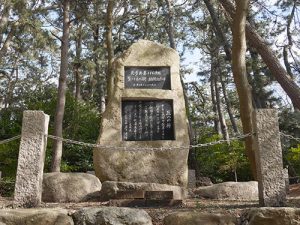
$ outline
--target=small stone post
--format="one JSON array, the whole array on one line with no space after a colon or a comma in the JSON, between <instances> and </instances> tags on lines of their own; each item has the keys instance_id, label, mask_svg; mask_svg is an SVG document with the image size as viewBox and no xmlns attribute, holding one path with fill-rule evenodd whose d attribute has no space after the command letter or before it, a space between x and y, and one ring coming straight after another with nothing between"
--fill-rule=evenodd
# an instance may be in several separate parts
<instances>
[{"instance_id":1,"label":"small stone post","mask_svg":"<svg viewBox=\"0 0 300 225\"><path fill-rule=\"evenodd\" d=\"M46 136L48 133L49 116L45 114L41 111L28 111L23 112L22 131L22 135L20 144L18 161L17 172L14 196L14 207L34 207L38 206L41 202L42 188L42 184L44 164L47 140Z\"/></svg>"},{"instance_id":2,"label":"small stone post","mask_svg":"<svg viewBox=\"0 0 300 225\"><path fill-rule=\"evenodd\" d=\"M284 206L286 201L286 193L285 180L284 176L283 169L282 153L278 120L277 110L273 109L259 109L254 112L254 122L255 132L256 148L255 155L256 161L257 173L259 196L259 200L260 206L269 207Z\"/></svg>"}]
</instances>

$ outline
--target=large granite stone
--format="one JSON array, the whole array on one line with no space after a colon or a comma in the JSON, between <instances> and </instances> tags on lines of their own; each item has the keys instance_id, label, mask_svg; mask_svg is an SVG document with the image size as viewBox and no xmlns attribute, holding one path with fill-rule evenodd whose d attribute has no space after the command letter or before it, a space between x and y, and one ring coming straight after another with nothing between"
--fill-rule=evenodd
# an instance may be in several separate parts
<instances>
[{"instance_id":1,"label":"large granite stone","mask_svg":"<svg viewBox=\"0 0 300 225\"><path fill-rule=\"evenodd\" d=\"M186 194L186 193L183 187L163 184L151 183L144 183L120 182L110 181L106 181L102 183L102 187L100 195L103 200L115 199L119 191L128 191L137 192L137 193L141 191L173 191L173 199L177 200L181 200L185 198Z\"/></svg>"},{"instance_id":2,"label":"large granite stone","mask_svg":"<svg viewBox=\"0 0 300 225\"><path fill-rule=\"evenodd\" d=\"M127 208L117 207L102 207L98 208L83 208L79 210L73 214L73 218L76 225L152 225L152 221L150 216L144 210Z\"/></svg>"},{"instance_id":3,"label":"large granite stone","mask_svg":"<svg viewBox=\"0 0 300 225\"><path fill-rule=\"evenodd\" d=\"M95 148L93 152L94 166L96 175L101 181L105 181L109 180L114 181L144 182L160 183L174 185L187 186L188 169L187 164L189 139L186 113L184 99L183 90L180 79L179 70L179 54L174 50L153 42L143 40L134 44L118 58L114 60L112 78L113 82L110 86L108 96L108 104L104 113L98 143L104 146L114 146L115 148ZM122 135L122 119L121 104L123 99L130 100L173 100L174 122L174 140L138 141L124 141ZM138 89L124 88L124 72L125 68L130 66L161 66L170 67L171 79L171 90L155 89ZM162 147L178 149L171 149L159 150L151 149L133 150L129 151L130 148L160 148ZM127 150L117 148L126 146Z\"/></svg>"},{"instance_id":4,"label":"large granite stone","mask_svg":"<svg viewBox=\"0 0 300 225\"><path fill-rule=\"evenodd\" d=\"M256 181L252 181L248 182L226 182L204 187L199 187L193 191L196 196L198 196L212 199L216 199L239 200L247 200L249 201L254 200L258 200L258 185Z\"/></svg>"},{"instance_id":5,"label":"large granite stone","mask_svg":"<svg viewBox=\"0 0 300 225\"><path fill-rule=\"evenodd\" d=\"M237 219L231 216L227 215L215 214L201 213L194 211L189 211L187 212L179 212L173 213L169 215L164 218L164 225L216 225L236 225L237 223Z\"/></svg>"},{"instance_id":6,"label":"large granite stone","mask_svg":"<svg viewBox=\"0 0 300 225\"><path fill-rule=\"evenodd\" d=\"M72 218L67 215L68 214L67 210L63 209L51 209L47 208L49 209L4 209L0 210L0 224L3 225L72 225L74 224Z\"/></svg>"},{"instance_id":7,"label":"large granite stone","mask_svg":"<svg viewBox=\"0 0 300 225\"><path fill-rule=\"evenodd\" d=\"M45 114L41 111L33 111L29 110L23 112L22 130L22 134L19 151L17 171L14 195L14 206L19 207L34 207L38 206L41 202L43 173L45 156L47 141L46 135L48 134L48 130L49 116Z\"/></svg>"},{"instance_id":8,"label":"large granite stone","mask_svg":"<svg viewBox=\"0 0 300 225\"><path fill-rule=\"evenodd\" d=\"M45 202L77 202L86 201L101 190L101 183L97 177L91 174L83 173L64 173L57 172L53 173L44 173L43 187L42 200Z\"/></svg>"},{"instance_id":9,"label":"large granite stone","mask_svg":"<svg viewBox=\"0 0 300 225\"><path fill-rule=\"evenodd\" d=\"M259 201L261 206L267 206L271 207L276 206L284 206L286 201L286 192L285 175L283 169L283 164L282 153L279 129L277 111L274 109L260 109L255 111L254 116L255 132L256 132L255 136L256 144L257 144L255 154L257 171L257 175L259 192Z\"/></svg>"},{"instance_id":10,"label":"large granite stone","mask_svg":"<svg viewBox=\"0 0 300 225\"><path fill-rule=\"evenodd\" d=\"M299 225L300 223L300 209L296 208L278 207L279 208L264 207L266 208L261 208L253 209L248 212L247 212L241 217L242 219L241 223L243 224L252 225Z\"/></svg>"}]
</instances>

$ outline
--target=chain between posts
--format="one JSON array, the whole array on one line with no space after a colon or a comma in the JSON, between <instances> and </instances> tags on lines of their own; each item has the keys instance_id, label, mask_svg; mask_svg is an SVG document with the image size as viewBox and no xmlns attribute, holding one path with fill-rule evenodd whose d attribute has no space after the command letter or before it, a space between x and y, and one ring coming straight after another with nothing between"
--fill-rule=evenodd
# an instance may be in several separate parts
<instances>
[{"instance_id":1,"label":"chain between posts","mask_svg":"<svg viewBox=\"0 0 300 225\"><path fill-rule=\"evenodd\" d=\"M17 135L17 136L7 139L3 140L0 140L0 145L3 144L5 144L11 142L20 138L21 138L21 135Z\"/></svg>"},{"instance_id":2,"label":"chain between posts","mask_svg":"<svg viewBox=\"0 0 300 225\"><path fill-rule=\"evenodd\" d=\"M248 133L248 134L236 136L236 137L229 138L229 140L220 140L213 142L208 143L204 143L193 145L174 147L169 147L149 148L145 148L141 147L137 148L121 146L107 146L99 144L95 144L78 141L63 138L52 135L46 135L46 137L51 138L49 139L58 140L69 144L73 144L94 148L101 148L114 149L135 150L162 150L181 149L185 149L203 147L207 147L215 145L220 144L226 143L227 144L231 142L231 141L243 139L251 136L255 134L251 133ZM0 145L8 143L21 138L21 134L16 136L8 139L2 140L0 140ZM286 134L280 131L280 135L283 137L294 140L300 143L300 138L295 137L289 134Z\"/></svg>"},{"instance_id":3,"label":"chain between posts","mask_svg":"<svg viewBox=\"0 0 300 225\"><path fill-rule=\"evenodd\" d=\"M295 137L289 134L286 134L282 132L280 132L280 135L283 137L297 141L299 144L300 142L300 138Z\"/></svg>"},{"instance_id":4,"label":"chain between posts","mask_svg":"<svg viewBox=\"0 0 300 225\"><path fill-rule=\"evenodd\" d=\"M133 151L138 150L156 150L158 151L176 149L186 149L202 147L206 147L224 143L229 144L231 141L243 139L247 137L249 137L253 135L253 133L248 133L248 134L236 136L236 137L229 138L228 140L220 140L213 142L200 144L183 146L173 147L156 147L158 148L153 147L153 148L142 147L134 148L136 147L118 146L108 146L100 144L85 143L85 142L76 141L69 139L67 139L51 135L45 135L49 138L54 140L58 140L69 144L73 144L94 148L101 148L112 149L131 150Z\"/></svg>"}]
</instances>

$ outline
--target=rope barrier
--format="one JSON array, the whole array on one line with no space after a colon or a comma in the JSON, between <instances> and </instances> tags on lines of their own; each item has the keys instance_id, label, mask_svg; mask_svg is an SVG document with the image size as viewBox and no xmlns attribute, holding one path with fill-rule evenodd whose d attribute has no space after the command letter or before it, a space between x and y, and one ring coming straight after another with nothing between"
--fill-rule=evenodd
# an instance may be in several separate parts
<instances>
[{"instance_id":1,"label":"rope barrier","mask_svg":"<svg viewBox=\"0 0 300 225\"><path fill-rule=\"evenodd\" d=\"M230 143L231 141L243 139L247 137L249 137L253 135L252 133L248 133L248 134L236 136L236 137L229 138L228 140L220 140L213 142L200 144L184 146L166 147L160 147L154 148L156 147L151 148L143 147L138 147L116 146L108 146L100 144L95 144L77 141L72 140L59 137L52 135L46 135L49 139L61 141L70 144L74 144L83 146L87 147L96 148L117 149L124 150L130 150L134 151L139 150L148 150L159 151L175 149L185 149L203 147L213 146L214 145L226 143Z\"/></svg>"},{"instance_id":2,"label":"rope barrier","mask_svg":"<svg viewBox=\"0 0 300 225\"><path fill-rule=\"evenodd\" d=\"M11 142L20 138L21 138L21 135L17 135L17 136L7 139L3 140L0 140L0 145L3 144Z\"/></svg>"}]
</instances>

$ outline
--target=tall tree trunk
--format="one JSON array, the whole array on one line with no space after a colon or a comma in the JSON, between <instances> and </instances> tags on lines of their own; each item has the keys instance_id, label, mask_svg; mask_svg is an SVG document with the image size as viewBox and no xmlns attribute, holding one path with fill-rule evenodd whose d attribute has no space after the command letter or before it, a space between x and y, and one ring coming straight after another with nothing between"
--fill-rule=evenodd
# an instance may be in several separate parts
<instances>
[{"instance_id":1,"label":"tall tree trunk","mask_svg":"<svg viewBox=\"0 0 300 225\"><path fill-rule=\"evenodd\" d=\"M75 84L75 101L77 102L81 100L82 99L81 92L81 82L82 78L81 73L81 61L82 43L82 24L81 22L79 26L77 29L77 33L75 38L76 46L76 53L74 65Z\"/></svg>"},{"instance_id":2,"label":"tall tree trunk","mask_svg":"<svg viewBox=\"0 0 300 225\"><path fill-rule=\"evenodd\" d=\"M170 47L174 49L176 49L174 35L174 24L173 26L174 20L174 15L173 0L165 0L167 6L168 12L168 25L166 30L169 38Z\"/></svg>"},{"instance_id":3,"label":"tall tree trunk","mask_svg":"<svg viewBox=\"0 0 300 225\"><path fill-rule=\"evenodd\" d=\"M254 49L250 48L249 50L251 58L251 66L253 74L253 78L250 81L250 82L252 86L252 95L254 106L257 108L266 108L267 106L267 99L265 98L264 89L264 82L262 77L259 72L259 68L258 65L259 61L257 52ZM251 77L250 73L248 77Z\"/></svg>"},{"instance_id":4,"label":"tall tree trunk","mask_svg":"<svg viewBox=\"0 0 300 225\"><path fill-rule=\"evenodd\" d=\"M247 78L246 65L245 59L246 51L246 36L245 29L247 12L248 10L249 0L236 0L237 9L233 21L233 25L232 29L233 37L232 60L233 73L234 79L239 97L241 121L242 121L244 134L253 133L253 124L252 115L253 113L252 100L250 88ZM253 136L251 136L246 138L245 143L246 147L246 151L249 159L253 175L256 179L256 169L254 145L254 140Z\"/></svg>"},{"instance_id":5,"label":"tall tree trunk","mask_svg":"<svg viewBox=\"0 0 300 225\"><path fill-rule=\"evenodd\" d=\"M18 25L18 22L16 22L16 23L12 25L11 29L6 37L6 38L1 48L0 49L0 64L2 61L2 59L7 52L12 42L12 40L15 35L16 30Z\"/></svg>"},{"instance_id":6,"label":"tall tree trunk","mask_svg":"<svg viewBox=\"0 0 300 225\"><path fill-rule=\"evenodd\" d=\"M113 60L114 54L113 42L112 33L114 20L113 17L113 10L115 2L114 0L108 0L107 10L106 15L106 37L107 57L107 90L108 96L112 96L113 86L112 67Z\"/></svg>"},{"instance_id":7,"label":"tall tree trunk","mask_svg":"<svg viewBox=\"0 0 300 225\"><path fill-rule=\"evenodd\" d=\"M13 96L15 87L19 79L18 70L17 65L18 59L16 59L13 65L13 67L11 71L9 76L7 77L8 79L7 89L4 102L4 109L11 107L13 100ZM16 77L14 81L13 80L13 76L15 72L16 76Z\"/></svg>"},{"instance_id":8,"label":"tall tree trunk","mask_svg":"<svg viewBox=\"0 0 300 225\"><path fill-rule=\"evenodd\" d=\"M214 129L216 133L220 135L221 134L221 130L220 121L218 115L217 107L215 87L214 83L216 82L214 80L215 78L213 73L211 73L210 82L211 93L212 105L212 109L214 116ZM211 67L211 71L215 70L214 69L212 64Z\"/></svg>"},{"instance_id":9,"label":"tall tree trunk","mask_svg":"<svg viewBox=\"0 0 300 225\"><path fill-rule=\"evenodd\" d=\"M215 33L218 38L220 42L223 46L226 57L227 60L231 61L232 55L231 49L226 37L221 27L217 14L211 1L212 0L204 0L204 2L207 8L212 19L212 21ZM229 115L233 130L235 133L239 133L232 111L232 109L230 101L228 98L227 91L225 83L222 79L222 76L221 71L219 68L219 73L220 81L222 88L223 95L225 100L226 107L228 115Z\"/></svg>"},{"instance_id":10,"label":"tall tree trunk","mask_svg":"<svg viewBox=\"0 0 300 225\"><path fill-rule=\"evenodd\" d=\"M237 126L236 121L233 115L232 108L232 106L229 98L228 97L227 89L225 83L223 79L222 73L223 72L219 71L220 81L224 98L226 106L227 112L229 116L234 133L239 133L238 127Z\"/></svg>"},{"instance_id":11,"label":"tall tree trunk","mask_svg":"<svg viewBox=\"0 0 300 225\"><path fill-rule=\"evenodd\" d=\"M93 58L95 66L95 68L92 74L91 75L91 82L90 80L91 90L90 96L92 99L96 90L96 82L99 89L99 101L101 102L98 102L101 115L105 110L105 84L106 80L104 76L101 75L100 66L100 61L99 63L100 58L99 53L99 45L100 47L99 38L99 32L100 26L98 23L94 26L93 31L93 41L94 39L93 46Z\"/></svg>"},{"instance_id":12,"label":"tall tree trunk","mask_svg":"<svg viewBox=\"0 0 300 225\"><path fill-rule=\"evenodd\" d=\"M218 119L220 126L221 133L223 137L223 139L229 141L229 137L228 130L223 113L222 106L219 89L218 82L219 79L217 78L219 77L217 68L219 67L218 56L219 58L219 46L214 43L211 43L211 50L210 48L211 54L211 72L212 86L214 87L215 99L215 104L218 117ZM212 36L211 41L213 42L215 41Z\"/></svg>"},{"instance_id":13,"label":"tall tree trunk","mask_svg":"<svg viewBox=\"0 0 300 225\"><path fill-rule=\"evenodd\" d=\"M294 106L298 109L300 109L300 89L294 81L290 77L277 58L275 54L272 50L266 43L260 35L251 27L249 23L246 23L246 35L250 46L254 47L261 56L263 60L268 67L272 74L287 94L290 98ZM230 0L218 0L222 5L231 18L234 18L235 13L235 9L233 5Z\"/></svg>"},{"instance_id":14,"label":"tall tree trunk","mask_svg":"<svg viewBox=\"0 0 300 225\"><path fill-rule=\"evenodd\" d=\"M151 0L147 3L146 16L145 14L144 28L143 39L148 39L149 33L149 25L150 27L149 20L149 15L151 8L152 0Z\"/></svg>"},{"instance_id":15,"label":"tall tree trunk","mask_svg":"<svg viewBox=\"0 0 300 225\"><path fill-rule=\"evenodd\" d=\"M215 79L214 82L216 97L216 102L218 114L219 119L220 123L221 132L222 132L223 139L228 141L229 144L229 139L228 128L224 117L220 95L218 81L219 80Z\"/></svg>"},{"instance_id":16,"label":"tall tree trunk","mask_svg":"<svg viewBox=\"0 0 300 225\"><path fill-rule=\"evenodd\" d=\"M64 114L65 106L65 102L66 84L68 68L68 56L69 44L70 22L69 12L70 8L70 0L64 0L63 5L63 33L61 47L61 58L60 71L58 91L58 96L54 121L54 135L62 138L62 129ZM60 167L62 155L62 141L58 140L54 140L53 144L52 157L51 172L60 172Z\"/></svg>"},{"instance_id":17,"label":"tall tree trunk","mask_svg":"<svg viewBox=\"0 0 300 225\"><path fill-rule=\"evenodd\" d=\"M3 7L0 17L0 44L2 44L3 38L4 35L7 27L9 15L11 8L11 3L10 5L9 1L4 1L3 6Z\"/></svg>"},{"instance_id":18,"label":"tall tree trunk","mask_svg":"<svg viewBox=\"0 0 300 225\"><path fill-rule=\"evenodd\" d=\"M222 30L217 14L211 1L212 0L204 0L204 2L208 10L211 17L215 33L218 38L223 46L226 55L226 59L230 61L231 61L231 51L230 46Z\"/></svg>"}]
</instances>

